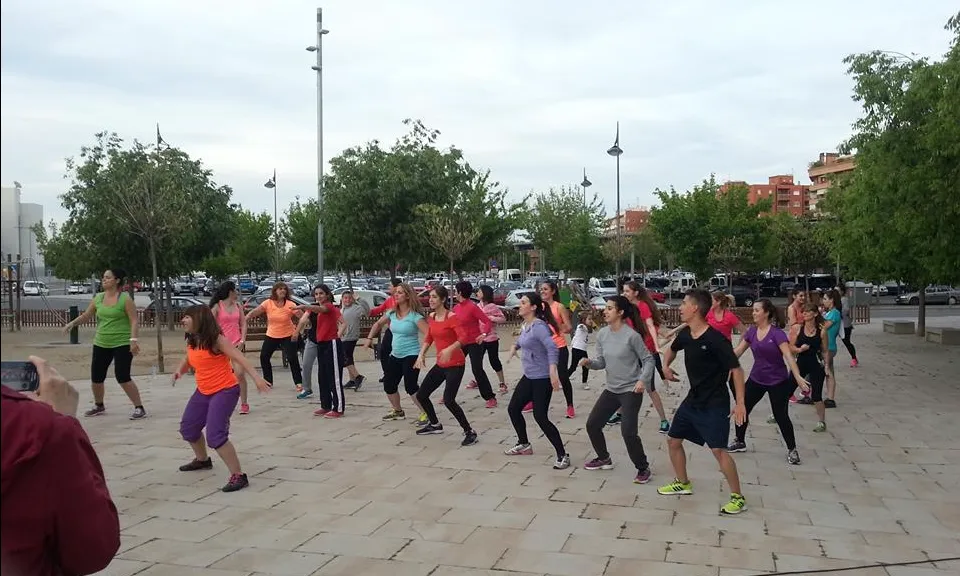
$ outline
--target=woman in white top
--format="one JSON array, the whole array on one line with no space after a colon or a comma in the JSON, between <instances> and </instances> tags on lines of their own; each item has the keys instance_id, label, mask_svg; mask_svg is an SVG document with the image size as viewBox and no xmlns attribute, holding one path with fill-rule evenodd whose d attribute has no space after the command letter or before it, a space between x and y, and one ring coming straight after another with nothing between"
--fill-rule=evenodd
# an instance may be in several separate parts
<instances>
[{"instance_id":1,"label":"woman in white top","mask_svg":"<svg viewBox=\"0 0 960 576\"><path fill-rule=\"evenodd\" d=\"M592 320L588 313L582 312L578 315L579 322L576 327L570 344L571 350L571 360L568 375L571 379L582 359L587 357L588 339L588 335L592 328ZM584 390L589 390L588 377L589 369L586 365L581 367L582 379L582 385Z\"/></svg>"}]
</instances>

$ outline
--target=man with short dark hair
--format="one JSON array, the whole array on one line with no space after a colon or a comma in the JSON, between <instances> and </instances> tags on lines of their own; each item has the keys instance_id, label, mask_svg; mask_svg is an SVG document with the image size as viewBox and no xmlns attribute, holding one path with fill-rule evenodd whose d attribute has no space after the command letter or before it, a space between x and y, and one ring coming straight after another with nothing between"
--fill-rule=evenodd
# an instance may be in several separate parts
<instances>
[{"instance_id":1,"label":"man with short dark hair","mask_svg":"<svg viewBox=\"0 0 960 576\"><path fill-rule=\"evenodd\" d=\"M687 474L684 440L702 446L706 444L717 460L731 490L731 499L719 510L723 514L737 515L746 509L746 502L741 492L740 482L735 462L726 449L729 433L730 403L727 385L728 376L732 375L735 389L735 405L733 416L738 425L744 422L746 415L744 401L745 377L730 341L709 325L706 319L712 303L712 297L706 290L694 289L687 292L680 306L680 319L687 326L681 330L665 353L663 361L665 380L679 381L670 366L682 349L691 390L676 411L668 433L669 454L677 477L674 481L657 489L660 495L692 495L692 485Z\"/></svg>"},{"instance_id":2,"label":"man with short dark hair","mask_svg":"<svg viewBox=\"0 0 960 576\"><path fill-rule=\"evenodd\" d=\"M39 388L36 397L20 393L3 386L1 391L0 449L0 571L5 576L51 576L92 574L102 570L110 563L120 546L120 530L118 512L109 494L101 464L86 434L75 417L78 405L79 394L55 369L39 358L30 357L39 375Z\"/></svg>"}]
</instances>

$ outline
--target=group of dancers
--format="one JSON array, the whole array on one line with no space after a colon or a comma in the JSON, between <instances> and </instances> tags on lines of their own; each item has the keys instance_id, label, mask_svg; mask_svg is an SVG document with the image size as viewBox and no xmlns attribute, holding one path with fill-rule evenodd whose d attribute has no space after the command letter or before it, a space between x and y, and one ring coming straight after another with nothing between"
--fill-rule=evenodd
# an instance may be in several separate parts
<instances>
[{"instance_id":1,"label":"group of dancers","mask_svg":"<svg viewBox=\"0 0 960 576\"><path fill-rule=\"evenodd\" d=\"M552 467L563 470L572 465L559 431L547 415L553 392L563 390L567 417L574 418L571 378L576 369L605 371L605 385L588 417L586 429L596 455L583 465L588 471L614 467L604 436L604 426L617 421L639 484L648 483L652 472L637 430L643 394L648 393L660 418L660 431L666 433L675 480L657 489L661 495L692 494L682 442L705 445L715 454L732 494L720 512L737 515L746 508L731 452L744 452L749 413L766 394L785 442L789 464L801 463L787 405L796 388L810 391L819 419L816 431L826 430L823 387L833 368L825 352L835 351L842 303L836 290L823 297L826 320L815 303L805 302L788 335L781 328L778 309L767 299L753 304L753 324L745 333L724 294L691 289L680 304L681 326L664 333L657 309L642 285L626 282L622 295L607 300L593 355L586 354L586 336L592 324L586 314L573 329L569 310L557 301L558 287L551 281L520 298L518 313L523 322L509 358L520 356L523 371L506 409L518 439L504 454L518 456L533 454L523 414L530 412L557 455ZM479 438L456 399L470 357L474 381L488 408L497 408L497 399L482 364L486 356L500 379L500 393L507 393L495 330L492 291L478 290L480 304L473 302L474 287L464 280L454 285L454 306L445 286L432 287L426 312L410 286L396 280L389 300L366 338L360 338L360 318L369 311L346 291L338 308L327 285L316 286L314 304L299 306L288 299L289 287L278 281L267 300L245 315L234 283L221 284L210 304L186 308L182 322L186 341L186 357L172 377L175 382L190 369L195 375L197 388L184 409L179 432L194 450L194 459L180 468L183 472L212 468L207 446L217 451L231 473L223 491L236 491L249 485L229 436L230 417L240 404L240 414L249 413L246 375L262 393L272 389L271 355L280 348L286 353L299 399L312 397L312 364L317 363L319 407L313 414L334 419L344 416L344 387L360 388L364 379L353 364L356 345L371 347L380 334L384 389L391 407L383 421L405 419L399 388L400 383L419 413L417 435L442 434L444 430L430 396L443 386L442 403L462 428L462 446L474 445ZM120 291L124 273L113 268L103 274L103 290L80 317L66 325L67 331L94 314L98 320L91 369L95 405L86 416L104 414L104 381L110 364L135 408L132 420L147 416L129 374L131 359L138 352L137 315L131 299ZM665 381L679 381L670 365L682 350L690 389L669 423L655 388L656 373ZM249 319L266 314L268 332L260 353L260 374L243 356ZM749 348L755 359L749 378L745 378L738 359ZM427 369L427 351L435 346L436 360L419 383L420 372ZM298 339L305 334L304 371L298 361ZM574 333L575 360L571 363L565 335ZM735 422L735 441L728 445L730 414ZM733 331L742 330L742 340L733 347ZM343 369L350 373L350 382L343 384Z\"/></svg>"}]
</instances>

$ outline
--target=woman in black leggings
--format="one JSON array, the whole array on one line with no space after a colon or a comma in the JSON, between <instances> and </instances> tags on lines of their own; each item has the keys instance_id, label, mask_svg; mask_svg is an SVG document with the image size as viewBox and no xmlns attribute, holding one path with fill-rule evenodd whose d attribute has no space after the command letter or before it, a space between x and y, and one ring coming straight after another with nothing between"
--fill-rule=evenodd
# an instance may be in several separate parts
<instances>
[{"instance_id":1,"label":"woman in black leggings","mask_svg":"<svg viewBox=\"0 0 960 576\"><path fill-rule=\"evenodd\" d=\"M789 464L800 464L800 458L796 449L795 432L788 413L789 399L798 385L803 390L809 389L809 385L801 375L793 356L787 336L780 327L779 313L770 300L762 299L754 304L752 313L754 325L747 330L735 351L738 358L749 348L753 354L754 364L745 387L745 404L747 416L742 425L736 426L736 439L728 448L729 452L746 452L745 436L750 412L765 394L769 394L772 412L779 427L788 451L787 460Z\"/></svg>"},{"instance_id":2,"label":"woman in black leggings","mask_svg":"<svg viewBox=\"0 0 960 576\"><path fill-rule=\"evenodd\" d=\"M559 431L549 418L548 410L553 391L561 389L560 376L557 363L558 357L557 347L552 337L552 332L557 330L556 322L550 310L534 292L522 295L518 311L524 321L518 338L512 350L510 359L520 351L523 368L523 376L516 386L508 407L508 414L517 433L518 443L513 447L506 450L505 454L515 456L533 454L533 449L528 439L523 412L527 403L531 403L535 420L556 451L557 458L552 468L560 470L570 467L570 458L565 449Z\"/></svg>"},{"instance_id":3,"label":"woman in black leggings","mask_svg":"<svg viewBox=\"0 0 960 576\"><path fill-rule=\"evenodd\" d=\"M811 392L811 400L814 404L818 418L818 422L813 432L826 432L825 415L825 405L823 395L823 391L826 373L823 361L823 354L828 348L827 331L823 329L824 320L816 304L809 302L804 305L802 313L802 324L795 325L791 330L790 337L791 349L797 356L796 362L800 373L810 382Z\"/></svg>"}]
</instances>

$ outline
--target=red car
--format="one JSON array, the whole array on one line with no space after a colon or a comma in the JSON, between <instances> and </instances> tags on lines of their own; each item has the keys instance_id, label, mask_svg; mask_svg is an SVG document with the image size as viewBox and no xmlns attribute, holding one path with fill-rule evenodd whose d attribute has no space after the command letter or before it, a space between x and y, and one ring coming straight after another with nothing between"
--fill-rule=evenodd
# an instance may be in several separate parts
<instances>
[{"instance_id":1,"label":"red car","mask_svg":"<svg viewBox=\"0 0 960 576\"><path fill-rule=\"evenodd\" d=\"M662 303L666 302L666 296L661 292L655 291L648 288L648 293L655 302Z\"/></svg>"}]
</instances>

